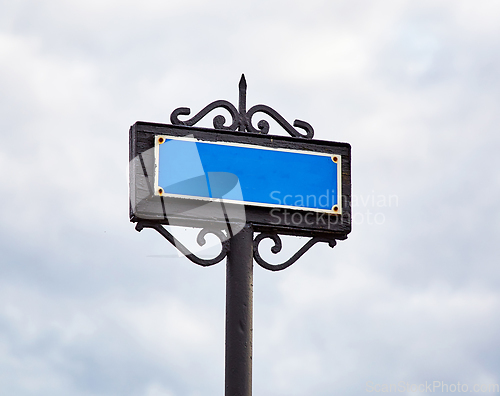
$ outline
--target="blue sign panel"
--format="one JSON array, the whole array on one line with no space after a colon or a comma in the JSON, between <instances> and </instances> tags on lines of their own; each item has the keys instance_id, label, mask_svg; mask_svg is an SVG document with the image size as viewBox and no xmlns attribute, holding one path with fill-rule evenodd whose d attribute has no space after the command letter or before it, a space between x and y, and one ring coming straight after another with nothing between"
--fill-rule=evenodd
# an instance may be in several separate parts
<instances>
[{"instance_id":1,"label":"blue sign panel","mask_svg":"<svg viewBox=\"0 0 500 396\"><path fill-rule=\"evenodd\" d=\"M269 148L244 144L200 141L193 138L158 135L155 142L155 191L156 195L182 197L193 199L215 200L259 206L288 208L341 214L341 156L323 153L305 151Z\"/></svg>"}]
</instances>

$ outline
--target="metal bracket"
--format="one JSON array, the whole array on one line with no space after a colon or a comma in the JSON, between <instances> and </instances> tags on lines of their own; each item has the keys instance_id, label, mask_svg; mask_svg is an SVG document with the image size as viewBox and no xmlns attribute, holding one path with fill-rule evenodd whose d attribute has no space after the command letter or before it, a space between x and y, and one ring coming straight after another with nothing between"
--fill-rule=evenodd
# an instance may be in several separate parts
<instances>
[{"instance_id":1,"label":"metal bracket","mask_svg":"<svg viewBox=\"0 0 500 396\"><path fill-rule=\"evenodd\" d=\"M239 109L229 102L224 100L218 100L211 103L204 108L193 117L184 121L179 120L178 116L183 115L188 116L190 113L190 109L185 107L177 108L171 113L170 120L173 125L180 125L193 126L210 112L215 109L220 108L226 109L230 114L232 118L232 124L225 127L226 119L223 115L217 115L213 120L214 129L258 133L263 134L268 134L270 128L269 123L265 120L260 120L257 124L257 128L252 125L252 117L258 112L266 114L276 121L287 133L294 137L308 139L312 139L314 135L313 127L309 123L299 120L295 120L292 127L278 112L268 106L260 104L252 107L247 111L246 108L246 97L247 83L243 74L239 83ZM296 128L304 129L305 133L299 132Z\"/></svg>"},{"instance_id":2,"label":"metal bracket","mask_svg":"<svg viewBox=\"0 0 500 396\"><path fill-rule=\"evenodd\" d=\"M139 232L146 228L151 228L156 230L184 255L192 262L201 266L207 267L218 263L226 257L229 250L229 239L221 230L208 228L201 229L197 237L197 243L202 247L206 242L204 237L208 234L213 234L217 236L221 242L222 246L221 252L215 258L209 259L203 259L195 255L167 230L160 224L156 222L139 221L135 228Z\"/></svg>"},{"instance_id":3,"label":"metal bracket","mask_svg":"<svg viewBox=\"0 0 500 396\"><path fill-rule=\"evenodd\" d=\"M276 233L266 233L262 232L254 238L253 251L255 261L262 267L268 270L275 271L279 271L287 268L293 264L314 245L319 242L327 242L332 249L336 244L336 239L329 239L322 237L313 237L288 260L281 264L272 264L265 261L261 256L259 252L259 245L262 240L268 238L274 240L274 245L271 249L272 254L276 254L280 252L282 248L282 242L280 236Z\"/></svg>"},{"instance_id":4,"label":"metal bracket","mask_svg":"<svg viewBox=\"0 0 500 396\"><path fill-rule=\"evenodd\" d=\"M220 253L215 257L211 259L203 259L195 255L167 230L160 223L142 220L137 223L135 229L139 232L146 228L155 229L187 258L194 263L205 267L217 264L225 258L230 250L230 240L221 230L210 228L205 228L201 229L197 237L197 242L201 247L206 243L205 238L207 234L212 234L218 237L221 242L222 247ZM274 242L274 246L270 249L273 254L278 254L282 249L282 242L278 233L260 232L253 240L253 256L256 262L262 267L268 270L275 271L279 271L287 268L293 264L309 250L314 245L319 242L327 242L332 249L336 244L336 239L330 239L323 237L313 237L300 248L293 256L283 263L279 264L273 264L269 263L262 258L259 252L259 246L262 240L268 238Z\"/></svg>"}]
</instances>

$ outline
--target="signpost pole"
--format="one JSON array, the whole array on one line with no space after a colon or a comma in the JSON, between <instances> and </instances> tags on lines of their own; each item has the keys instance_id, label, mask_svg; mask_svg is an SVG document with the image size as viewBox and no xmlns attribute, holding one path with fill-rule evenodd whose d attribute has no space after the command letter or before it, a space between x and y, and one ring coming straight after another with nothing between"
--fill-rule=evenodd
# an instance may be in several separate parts
<instances>
[{"instance_id":1,"label":"signpost pole","mask_svg":"<svg viewBox=\"0 0 500 396\"><path fill-rule=\"evenodd\" d=\"M251 396L252 392L252 334L253 288L253 226L248 224L230 239L230 246L227 258L226 289L226 338L225 361L225 396Z\"/></svg>"}]
</instances>

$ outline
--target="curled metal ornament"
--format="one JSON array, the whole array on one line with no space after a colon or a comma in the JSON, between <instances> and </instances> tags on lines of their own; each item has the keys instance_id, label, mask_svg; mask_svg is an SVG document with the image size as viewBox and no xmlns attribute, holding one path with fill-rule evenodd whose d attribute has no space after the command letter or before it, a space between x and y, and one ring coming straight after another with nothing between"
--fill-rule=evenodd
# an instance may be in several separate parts
<instances>
[{"instance_id":1,"label":"curled metal ornament","mask_svg":"<svg viewBox=\"0 0 500 396\"><path fill-rule=\"evenodd\" d=\"M327 242L332 249L336 244L336 240L317 237L312 238L288 260L281 264L272 264L267 262L260 256L259 249L259 245L262 240L268 238L274 241L274 245L271 249L272 254L276 254L280 252L282 248L282 242L280 236L275 233L261 233L255 237L253 245L254 254L254 258L259 265L264 268L273 271L279 271L287 268L293 264L314 245L319 242Z\"/></svg>"},{"instance_id":2,"label":"curled metal ornament","mask_svg":"<svg viewBox=\"0 0 500 396\"><path fill-rule=\"evenodd\" d=\"M247 127L250 132L257 132L263 134L268 134L270 126L268 122L264 120L259 121L256 129L252 124L252 118L255 113L259 112L267 114L272 118L284 129L292 136L307 139L312 139L314 135L313 127L309 123L299 120L295 120L293 126L288 123L278 112L266 105L256 105L250 108L246 114L247 121ZM305 130L305 134L301 133L292 126Z\"/></svg>"},{"instance_id":3,"label":"curled metal ornament","mask_svg":"<svg viewBox=\"0 0 500 396\"><path fill-rule=\"evenodd\" d=\"M184 245L159 223L141 221L136 224L136 230L140 232L145 228L151 228L156 230L184 255L187 258L194 263L205 267L213 265L218 263L226 257L229 250L229 241L226 235L221 230L208 228L201 229L197 237L197 241L198 245L203 246L206 242L205 238L207 234L212 234L218 237L221 242L222 248L220 253L215 258L209 259L203 259L197 256L188 249Z\"/></svg>"},{"instance_id":4,"label":"curled metal ornament","mask_svg":"<svg viewBox=\"0 0 500 396\"><path fill-rule=\"evenodd\" d=\"M178 108L173 111L170 117L170 120L173 125L180 125L193 126L212 111L218 108L224 108L229 112L232 118L232 124L228 126L225 126L226 120L224 116L218 114L213 120L213 124L215 129L229 130L233 131L237 129L239 124L239 114L237 109L230 102L223 100L219 100L211 103L204 108L193 117L184 121L179 120L178 115L190 115L190 109L185 107Z\"/></svg>"},{"instance_id":5,"label":"curled metal ornament","mask_svg":"<svg viewBox=\"0 0 500 396\"><path fill-rule=\"evenodd\" d=\"M202 119L209 113L218 108L223 108L229 112L232 118L232 122L230 126L225 125L226 121L225 117L221 115L217 115L213 120L213 125L215 129L224 130L259 133L262 134L269 134L270 124L265 120L261 120L257 123L257 127L253 126L251 120L254 114L260 112L268 115L274 120L290 135L297 138L312 139L314 135L313 127L309 123L299 120L294 121L293 126L288 123L280 114L270 107L262 104L256 105L246 111L246 94L247 84L243 74L239 84L239 104L238 109L228 101L222 100L215 101L208 105L190 119L182 121L177 117L190 115L190 109L185 107L175 109L170 116L170 120L173 125L180 125L193 126ZM303 129L305 133L299 131L295 128Z\"/></svg>"}]
</instances>

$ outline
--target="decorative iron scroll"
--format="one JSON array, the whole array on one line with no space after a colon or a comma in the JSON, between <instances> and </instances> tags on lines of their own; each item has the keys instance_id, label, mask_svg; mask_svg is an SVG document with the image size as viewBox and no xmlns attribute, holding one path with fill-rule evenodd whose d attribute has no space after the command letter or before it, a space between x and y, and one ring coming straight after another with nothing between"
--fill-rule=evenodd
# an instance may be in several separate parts
<instances>
[{"instance_id":1,"label":"decorative iron scroll","mask_svg":"<svg viewBox=\"0 0 500 396\"><path fill-rule=\"evenodd\" d=\"M209 228L205 228L201 229L197 237L197 242L201 247L206 243L205 238L207 234L213 234L218 237L221 242L222 247L220 253L215 257L211 259L203 259L197 256L188 249L184 245L159 223L150 221L139 221L136 226L136 230L140 232L145 228L155 229L186 257L195 264L206 267L219 263L226 257L230 249L230 240L221 230ZM314 245L319 242L327 242L332 249L336 244L336 240L323 237L313 237L300 248L293 256L283 263L279 264L272 264L265 261L261 256L259 252L259 246L262 240L268 238L274 242L274 246L271 249L271 253L276 254L282 250L282 242L280 236L276 233L271 233L261 232L254 238L253 245L253 255L256 262L262 267L268 270L275 271L279 271L287 268L293 264Z\"/></svg>"},{"instance_id":2,"label":"decorative iron scroll","mask_svg":"<svg viewBox=\"0 0 500 396\"><path fill-rule=\"evenodd\" d=\"M208 234L213 234L218 237L221 242L222 248L220 253L215 258L209 259L202 259L194 254L180 242L167 230L160 224L155 222L139 221L136 226L136 230L140 232L145 228L151 228L156 230L184 255L192 262L201 266L207 267L218 263L226 257L229 250L229 241L226 235L221 230L208 228L201 229L197 237L197 241L198 245L203 246L206 242L204 237Z\"/></svg>"},{"instance_id":3,"label":"decorative iron scroll","mask_svg":"<svg viewBox=\"0 0 500 396\"><path fill-rule=\"evenodd\" d=\"M175 109L170 116L170 120L173 125L181 125L192 126L213 110L219 108L224 108L231 114L233 122L230 126L225 126L226 119L223 115L218 115L214 118L213 123L215 129L232 130L236 130L239 122L239 114L237 109L230 102L223 100L218 100L208 105L193 117L188 120L182 121L178 119L179 115L190 115L190 109L183 107Z\"/></svg>"},{"instance_id":4,"label":"decorative iron scroll","mask_svg":"<svg viewBox=\"0 0 500 396\"><path fill-rule=\"evenodd\" d=\"M268 106L259 104L252 107L247 111L246 108L246 96L247 84L243 74L239 84L239 110L229 102L224 100L218 100L211 103L204 108L193 117L187 120L179 120L178 115L186 116L190 115L190 109L185 107L175 109L170 116L170 120L173 125L180 125L193 126L212 111L218 108L224 108L229 112L232 118L232 125L225 125L226 121L225 117L221 115L217 115L213 120L213 125L215 129L259 133L264 134L268 134L270 128L269 123L265 120L260 120L257 124L257 128L252 125L252 118L255 113L262 113L266 114L276 121L291 136L299 138L312 139L314 135L313 127L309 123L299 120L295 120L292 127L278 112ZM296 128L303 129L305 133L299 132Z\"/></svg>"},{"instance_id":5,"label":"decorative iron scroll","mask_svg":"<svg viewBox=\"0 0 500 396\"><path fill-rule=\"evenodd\" d=\"M276 254L280 252L282 248L282 244L280 236L276 233L260 233L254 240L253 248L254 250L254 258L259 265L264 268L273 271L279 271L287 268L293 264L314 245L319 242L325 242L329 243L329 246L333 248L336 244L336 239L327 239L323 237L314 237L312 238L288 260L281 264L272 264L265 261L261 256L259 252L259 245L262 240L268 238L274 240L274 245L271 249L272 254Z\"/></svg>"}]
</instances>

